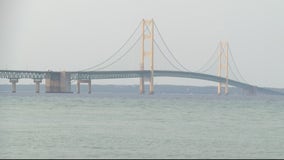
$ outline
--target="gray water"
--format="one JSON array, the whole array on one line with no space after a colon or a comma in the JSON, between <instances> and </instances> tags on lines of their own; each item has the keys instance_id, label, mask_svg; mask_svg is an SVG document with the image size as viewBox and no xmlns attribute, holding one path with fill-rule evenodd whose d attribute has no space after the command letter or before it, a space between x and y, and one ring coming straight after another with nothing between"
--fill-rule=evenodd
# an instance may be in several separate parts
<instances>
[{"instance_id":1,"label":"gray water","mask_svg":"<svg viewBox=\"0 0 284 160\"><path fill-rule=\"evenodd\" d=\"M284 97L258 96L243 97L239 96L230 96L171 94L148 96L142 96L134 94L64 94L0 93L0 158L284 158Z\"/></svg>"}]
</instances>

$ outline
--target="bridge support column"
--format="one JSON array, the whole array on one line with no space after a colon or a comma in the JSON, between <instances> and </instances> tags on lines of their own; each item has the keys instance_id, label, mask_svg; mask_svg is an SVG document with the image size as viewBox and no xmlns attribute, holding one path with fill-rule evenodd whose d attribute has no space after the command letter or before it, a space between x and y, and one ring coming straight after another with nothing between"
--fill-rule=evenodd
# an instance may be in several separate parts
<instances>
[{"instance_id":1,"label":"bridge support column","mask_svg":"<svg viewBox=\"0 0 284 160\"><path fill-rule=\"evenodd\" d=\"M153 73L151 73L151 76L149 82L149 93L150 95L154 94L154 82Z\"/></svg>"},{"instance_id":2,"label":"bridge support column","mask_svg":"<svg viewBox=\"0 0 284 160\"><path fill-rule=\"evenodd\" d=\"M91 80L89 80L88 85L88 93L91 94Z\"/></svg>"},{"instance_id":3,"label":"bridge support column","mask_svg":"<svg viewBox=\"0 0 284 160\"><path fill-rule=\"evenodd\" d=\"M154 92L153 74L154 72L154 23L153 19L149 20L144 20L143 18L142 23L142 44L141 49L140 66L140 70L143 71L144 71L144 67L145 57L148 57L150 62L150 71L151 71L149 79L149 94L153 94ZM140 78L140 94L143 94L144 92L144 78L145 78L144 76ZM145 30L148 30L148 33L145 32ZM145 44L146 41L146 46Z\"/></svg>"},{"instance_id":4,"label":"bridge support column","mask_svg":"<svg viewBox=\"0 0 284 160\"><path fill-rule=\"evenodd\" d=\"M91 94L91 80L77 80L77 92L79 95L80 91L80 83L88 83L88 93Z\"/></svg>"},{"instance_id":5,"label":"bridge support column","mask_svg":"<svg viewBox=\"0 0 284 160\"><path fill-rule=\"evenodd\" d=\"M140 78L140 87L139 85L140 89L140 94L144 94L145 90L144 82L144 78Z\"/></svg>"},{"instance_id":6,"label":"bridge support column","mask_svg":"<svg viewBox=\"0 0 284 160\"><path fill-rule=\"evenodd\" d=\"M10 79L10 81L12 84L12 93L16 93L16 84L18 81L18 79Z\"/></svg>"},{"instance_id":7,"label":"bridge support column","mask_svg":"<svg viewBox=\"0 0 284 160\"><path fill-rule=\"evenodd\" d=\"M35 93L39 93L40 91L40 84L42 81L42 79L34 79L35 87Z\"/></svg>"},{"instance_id":8,"label":"bridge support column","mask_svg":"<svg viewBox=\"0 0 284 160\"><path fill-rule=\"evenodd\" d=\"M218 92L217 90L218 95L220 95L222 91L222 85L224 85L224 92L226 96L229 92L228 93L228 88L229 70L229 66L228 51L229 47L228 42L224 41L224 42L221 41L219 45L219 50L218 57L219 61L218 70L218 77L223 77L222 74L223 69L225 72L225 77L224 75L225 81L226 82L219 82L218 85Z\"/></svg>"},{"instance_id":9,"label":"bridge support column","mask_svg":"<svg viewBox=\"0 0 284 160\"><path fill-rule=\"evenodd\" d=\"M81 93L80 92L80 83L78 79L77 81L77 88L76 86L77 94Z\"/></svg>"}]
</instances>

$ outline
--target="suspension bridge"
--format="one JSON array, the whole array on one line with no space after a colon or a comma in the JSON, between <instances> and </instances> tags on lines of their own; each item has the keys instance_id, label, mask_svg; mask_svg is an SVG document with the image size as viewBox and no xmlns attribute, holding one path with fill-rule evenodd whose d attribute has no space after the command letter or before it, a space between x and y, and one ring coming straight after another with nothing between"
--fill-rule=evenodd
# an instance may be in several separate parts
<instances>
[{"instance_id":1,"label":"suspension bridge","mask_svg":"<svg viewBox=\"0 0 284 160\"><path fill-rule=\"evenodd\" d=\"M251 94L260 93L278 95L284 95L284 94L273 90L256 86L248 83L243 77L240 72L232 55L228 42L224 41L220 42L215 51L205 64L197 70L193 71L185 67L174 55L166 43L153 19L149 20L142 20L139 24L131 35L117 51L105 60L98 64L79 71L65 71L61 72L47 71L10 70L0 70L0 78L9 79L9 82L12 83L12 92L16 93L16 83L18 83L20 79L33 79L35 86L35 92L40 93L40 83L45 79L45 88L47 93L71 93L71 81L77 81L77 93L80 93L80 83L88 83L88 92L91 93L91 82L95 79L115 79L138 78L140 94L145 94L145 82L149 82L149 94L154 94L154 77L171 77L197 79L209 81L217 83L217 94L229 94L229 85L232 86L241 88ZM135 70L109 70L110 67L118 63L127 56L134 47L140 43L140 59L139 68ZM159 52L165 62L171 66L172 70L163 70L155 69L155 57ZM211 69L218 73L216 74L208 73ZM134 37L138 32L138 36Z\"/></svg>"}]
</instances>

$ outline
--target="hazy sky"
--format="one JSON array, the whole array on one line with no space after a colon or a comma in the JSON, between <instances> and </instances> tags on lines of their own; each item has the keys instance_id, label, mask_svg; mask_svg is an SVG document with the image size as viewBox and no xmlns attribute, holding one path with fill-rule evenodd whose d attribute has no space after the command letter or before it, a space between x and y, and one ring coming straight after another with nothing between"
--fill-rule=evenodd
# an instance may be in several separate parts
<instances>
[{"instance_id":1,"label":"hazy sky","mask_svg":"<svg viewBox=\"0 0 284 160\"><path fill-rule=\"evenodd\" d=\"M284 9L284 1L276 0L192 0L96 0L90 1L80 0L0 0L0 69L59 70L80 70L99 63L112 54L122 45L142 19L154 18L165 40L177 58L185 66L189 68L197 68L203 65L212 54L220 40L228 40L233 54L240 71L247 81L255 85L271 87L284 87ZM172 78L159 78L154 81L159 84L165 83L172 84L200 84L208 85L213 83L196 80L183 80ZM138 84L138 80L123 80L123 82ZM134 70L139 68L139 60L136 66L131 66ZM121 68L130 65L122 62ZM137 48L137 57L141 54ZM107 82L112 83L109 79Z\"/></svg>"}]
</instances>

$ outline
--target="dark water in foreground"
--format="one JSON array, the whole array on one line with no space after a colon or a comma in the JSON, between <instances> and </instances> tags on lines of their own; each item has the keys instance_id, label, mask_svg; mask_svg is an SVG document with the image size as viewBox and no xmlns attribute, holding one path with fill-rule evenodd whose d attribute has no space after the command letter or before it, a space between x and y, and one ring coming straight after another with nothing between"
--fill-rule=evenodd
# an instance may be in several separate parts
<instances>
[{"instance_id":1,"label":"dark water in foreground","mask_svg":"<svg viewBox=\"0 0 284 160\"><path fill-rule=\"evenodd\" d=\"M284 98L273 96L253 96L249 97L235 96L225 96L172 94L148 96L140 96L136 94L80 94L66 94L0 93L0 158L284 158Z\"/></svg>"}]
</instances>

